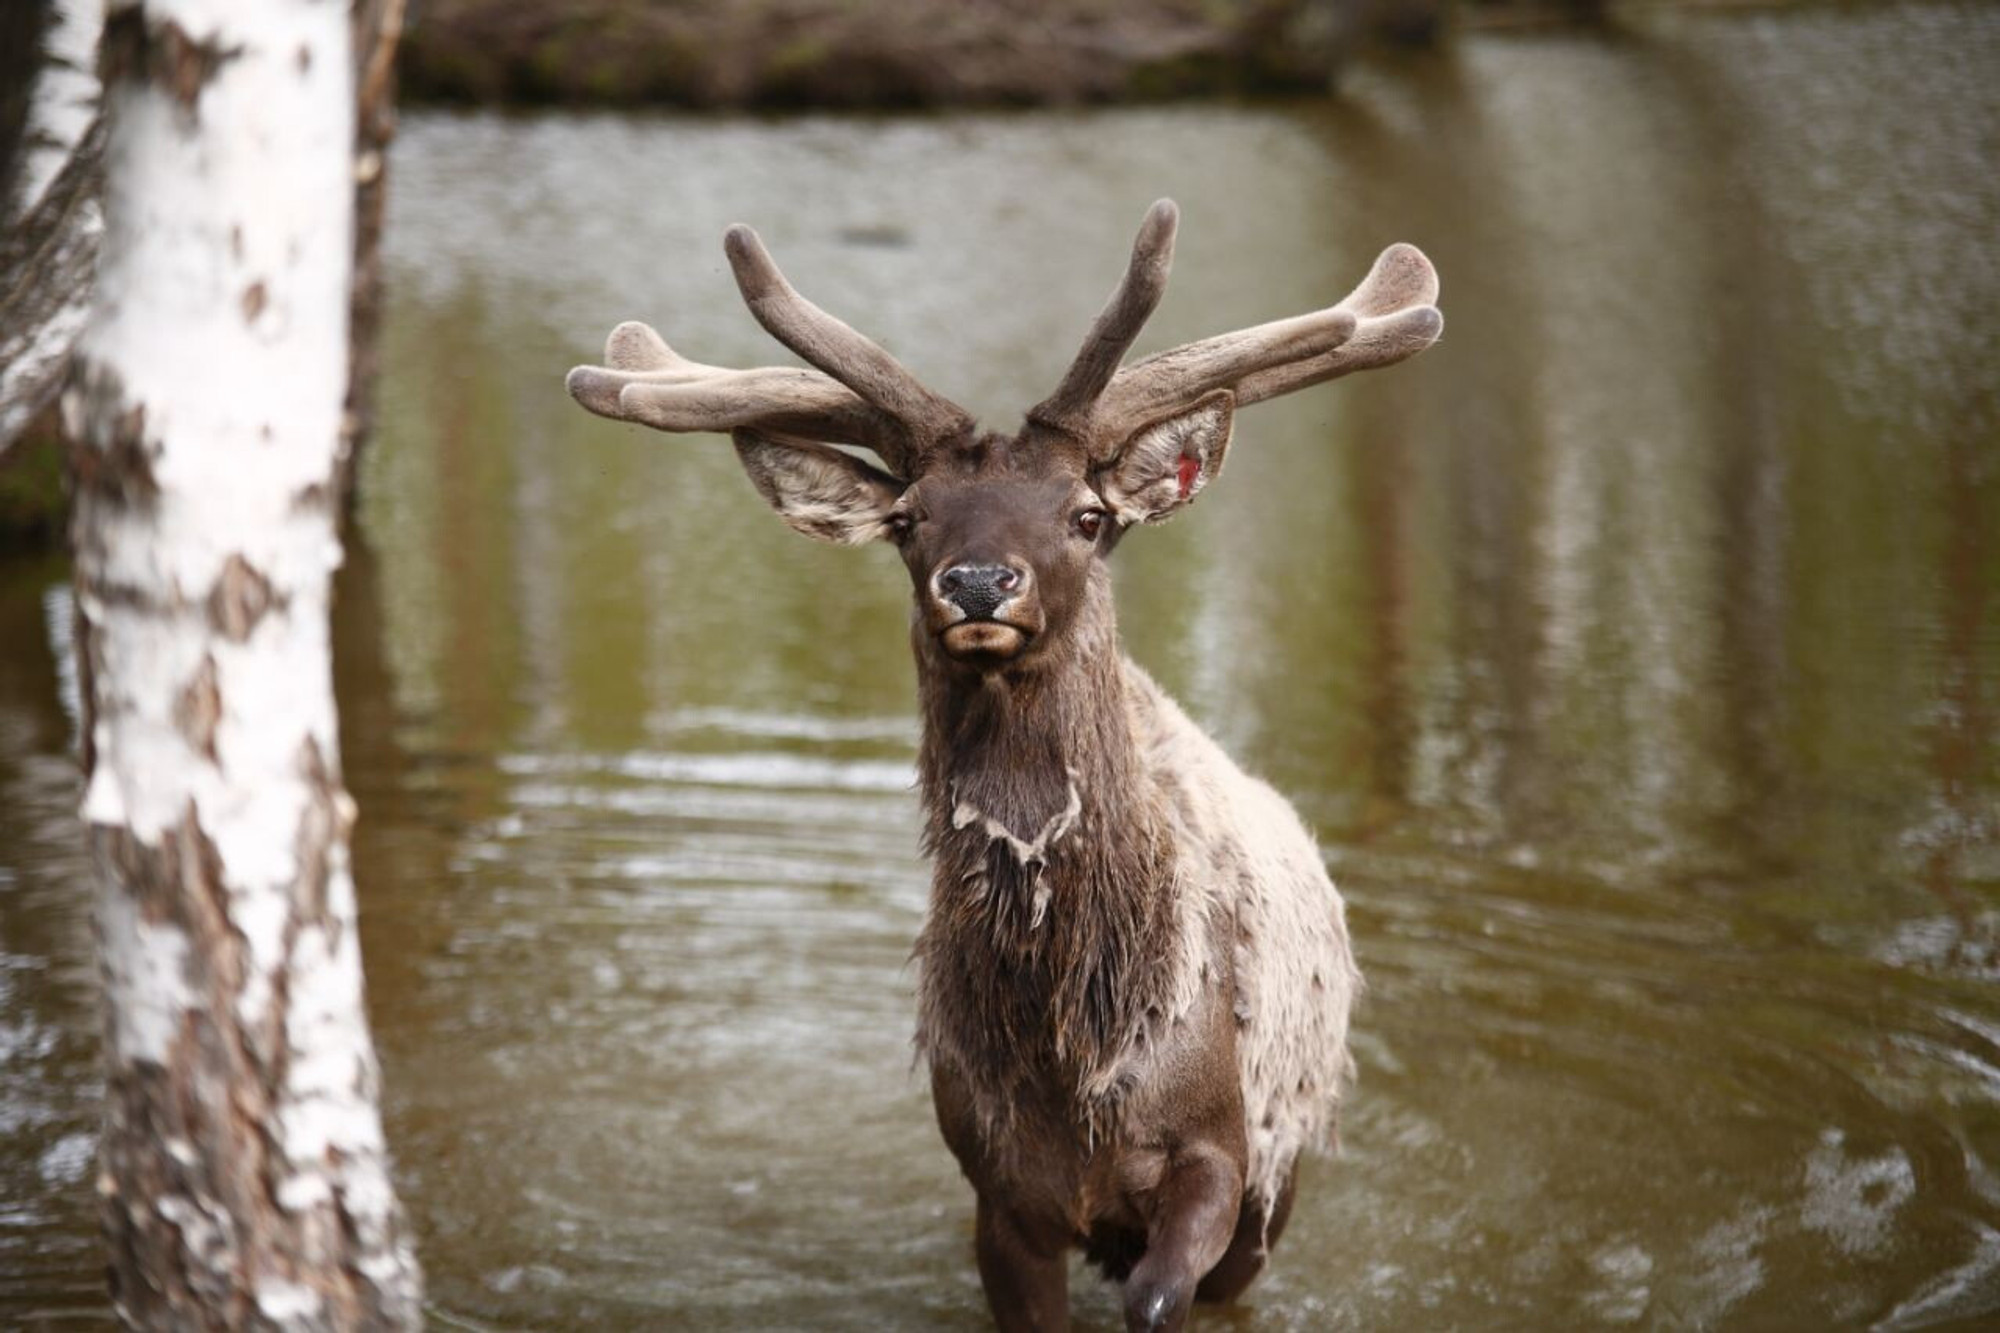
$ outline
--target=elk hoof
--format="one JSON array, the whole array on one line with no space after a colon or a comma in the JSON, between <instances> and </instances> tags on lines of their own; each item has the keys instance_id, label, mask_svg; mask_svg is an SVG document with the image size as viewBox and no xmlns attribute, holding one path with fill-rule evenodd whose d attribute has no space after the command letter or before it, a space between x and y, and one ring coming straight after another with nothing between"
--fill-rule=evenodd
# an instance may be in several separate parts
<instances>
[{"instance_id":1,"label":"elk hoof","mask_svg":"<svg viewBox=\"0 0 2000 1333\"><path fill-rule=\"evenodd\" d=\"M1126 1295L1125 1305L1127 1330L1151 1333L1181 1327L1180 1317L1185 1304L1171 1286L1141 1283L1133 1285Z\"/></svg>"}]
</instances>

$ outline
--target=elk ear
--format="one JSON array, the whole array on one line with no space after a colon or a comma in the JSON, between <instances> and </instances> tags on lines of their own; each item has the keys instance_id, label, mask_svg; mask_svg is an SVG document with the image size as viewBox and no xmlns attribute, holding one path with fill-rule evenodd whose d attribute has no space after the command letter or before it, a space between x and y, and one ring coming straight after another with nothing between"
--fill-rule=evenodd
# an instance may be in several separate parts
<instances>
[{"instance_id":1,"label":"elk ear","mask_svg":"<svg viewBox=\"0 0 2000 1333\"><path fill-rule=\"evenodd\" d=\"M906 487L902 481L850 454L825 445L773 437L748 428L739 428L731 434L740 460L754 487L790 527L808 536L838 544L855 545L890 535L886 520Z\"/></svg>"},{"instance_id":2,"label":"elk ear","mask_svg":"<svg viewBox=\"0 0 2000 1333\"><path fill-rule=\"evenodd\" d=\"M1220 472L1232 432L1234 393L1224 389L1208 393L1190 407L1140 427L1100 475L1099 491L1120 523L1157 522L1172 516L1188 505Z\"/></svg>"}]
</instances>

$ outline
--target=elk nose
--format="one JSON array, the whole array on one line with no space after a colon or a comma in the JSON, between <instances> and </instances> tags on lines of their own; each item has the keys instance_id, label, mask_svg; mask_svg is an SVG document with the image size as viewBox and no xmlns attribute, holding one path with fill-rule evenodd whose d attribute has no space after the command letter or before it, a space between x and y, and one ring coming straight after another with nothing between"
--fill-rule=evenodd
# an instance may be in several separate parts
<instances>
[{"instance_id":1,"label":"elk nose","mask_svg":"<svg viewBox=\"0 0 2000 1333\"><path fill-rule=\"evenodd\" d=\"M1007 600L1017 592L1025 581L1024 571L1002 564L959 564L944 570L936 579L938 593L942 599L958 607L969 620L989 617Z\"/></svg>"}]
</instances>

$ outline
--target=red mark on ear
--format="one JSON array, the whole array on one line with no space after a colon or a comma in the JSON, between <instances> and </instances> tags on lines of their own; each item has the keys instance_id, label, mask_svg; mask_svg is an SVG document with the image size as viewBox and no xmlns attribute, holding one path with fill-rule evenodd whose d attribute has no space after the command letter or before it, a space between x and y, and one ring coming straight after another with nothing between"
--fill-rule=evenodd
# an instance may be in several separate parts
<instances>
[{"instance_id":1,"label":"red mark on ear","mask_svg":"<svg viewBox=\"0 0 2000 1333\"><path fill-rule=\"evenodd\" d=\"M1202 461L1199 457L1183 455L1179 461L1178 470L1179 499L1185 500L1190 496L1196 479L1200 473Z\"/></svg>"}]
</instances>

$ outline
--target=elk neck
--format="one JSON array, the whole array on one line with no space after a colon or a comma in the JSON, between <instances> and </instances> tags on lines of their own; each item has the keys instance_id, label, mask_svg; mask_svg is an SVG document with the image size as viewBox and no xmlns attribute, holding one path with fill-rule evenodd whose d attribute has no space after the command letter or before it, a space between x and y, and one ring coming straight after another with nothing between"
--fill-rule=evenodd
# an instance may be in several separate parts
<instances>
[{"instance_id":1,"label":"elk neck","mask_svg":"<svg viewBox=\"0 0 2000 1333\"><path fill-rule=\"evenodd\" d=\"M928 849L935 855L973 855L983 861L989 845L998 844L1019 864L1072 868L1080 861L1132 852L1155 840L1148 774L1136 739L1108 589L1094 588L1060 646L1027 669L980 674L953 668L928 641L917 646L923 733L919 762Z\"/></svg>"},{"instance_id":2,"label":"elk neck","mask_svg":"<svg viewBox=\"0 0 2000 1333\"><path fill-rule=\"evenodd\" d=\"M948 1059L973 1083L984 1114L1005 1116L1020 1094L1019 1079L1030 1075L1088 1105L1115 1096L1116 1071L1147 1014L1165 1005L1188 949L1166 816L1139 746L1107 582L1099 577L1059 648L1019 675L954 672L921 634L917 647L924 730L919 763L927 849L935 859L931 909L917 952L924 973L925 1011L919 1041L932 1059Z\"/></svg>"}]
</instances>

